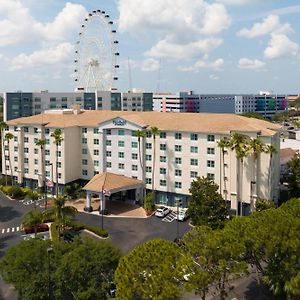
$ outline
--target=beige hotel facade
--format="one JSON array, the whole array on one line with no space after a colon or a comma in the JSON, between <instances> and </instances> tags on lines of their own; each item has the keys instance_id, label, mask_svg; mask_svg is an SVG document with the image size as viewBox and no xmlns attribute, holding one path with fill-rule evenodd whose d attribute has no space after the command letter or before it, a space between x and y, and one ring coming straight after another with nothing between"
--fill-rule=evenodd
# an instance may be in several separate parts
<instances>
[{"instance_id":1,"label":"beige hotel facade","mask_svg":"<svg viewBox=\"0 0 300 300\"><path fill-rule=\"evenodd\" d=\"M225 148L224 161L222 152L217 143L223 137L230 138L232 133L238 132L253 138L259 137L263 143L279 149L280 141L277 125L264 121L231 114L140 112L112 111L83 111L79 109L66 109L64 110L51 110L38 115L16 119L6 122L9 126L4 133L11 132L15 137L9 144L5 142L3 154L2 167L3 173L12 174L18 183L33 188L43 185L43 174L54 181L56 177L56 146L51 134L57 128L62 130L63 141L58 148L58 181L61 189L65 184L77 181L85 183L92 179L96 174L107 172L141 180L145 183L146 190L151 190L153 177L157 203L173 207L179 199L187 206L191 182L199 176L208 176L220 186L220 192L234 211L242 202L245 211L249 210L251 200L260 197L278 201L279 169L279 154L270 155L262 152L256 162L251 154L244 159L242 174L237 172L237 159L234 151ZM142 200L142 190L127 194L131 200ZM151 127L156 127L160 130L155 141L149 132ZM46 139L46 144L43 152L35 143L40 139ZM146 136L140 142L136 134L137 130L146 130ZM237 189L240 188L241 199L237 199Z\"/></svg>"}]
</instances>

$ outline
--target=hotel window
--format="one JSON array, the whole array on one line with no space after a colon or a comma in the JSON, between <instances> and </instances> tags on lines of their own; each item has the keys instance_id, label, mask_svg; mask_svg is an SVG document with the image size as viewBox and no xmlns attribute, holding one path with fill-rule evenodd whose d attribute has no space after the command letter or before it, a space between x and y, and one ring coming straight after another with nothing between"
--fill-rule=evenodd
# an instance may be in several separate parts
<instances>
[{"instance_id":1,"label":"hotel window","mask_svg":"<svg viewBox=\"0 0 300 300\"><path fill-rule=\"evenodd\" d=\"M131 147L134 148L138 148L138 142L131 142Z\"/></svg>"},{"instance_id":2,"label":"hotel window","mask_svg":"<svg viewBox=\"0 0 300 300\"><path fill-rule=\"evenodd\" d=\"M131 131L131 133L132 137L136 137L137 135L137 131Z\"/></svg>"},{"instance_id":3,"label":"hotel window","mask_svg":"<svg viewBox=\"0 0 300 300\"><path fill-rule=\"evenodd\" d=\"M24 173L27 174L29 173L29 169L28 168L24 168Z\"/></svg>"},{"instance_id":4,"label":"hotel window","mask_svg":"<svg viewBox=\"0 0 300 300\"><path fill-rule=\"evenodd\" d=\"M48 128L45 129L45 134L49 134L50 133L50 129Z\"/></svg>"},{"instance_id":5,"label":"hotel window","mask_svg":"<svg viewBox=\"0 0 300 300\"><path fill-rule=\"evenodd\" d=\"M88 150L85 148L82 149L82 154L84 155L88 154Z\"/></svg>"},{"instance_id":6,"label":"hotel window","mask_svg":"<svg viewBox=\"0 0 300 300\"><path fill-rule=\"evenodd\" d=\"M182 176L182 170L180 170L176 169L175 172L175 176Z\"/></svg>"},{"instance_id":7,"label":"hotel window","mask_svg":"<svg viewBox=\"0 0 300 300\"><path fill-rule=\"evenodd\" d=\"M193 178L197 178L198 176L198 172L192 171L190 173L190 177Z\"/></svg>"},{"instance_id":8,"label":"hotel window","mask_svg":"<svg viewBox=\"0 0 300 300\"><path fill-rule=\"evenodd\" d=\"M118 141L118 146L121 147L125 147L125 142L123 141Z\"/></svg>"},{"instance_id":9,"label":"hotel window","mask_svg":"<svg viewBox=\"0 0 300 300\"><path fill-rule=\"evenodd\" d=\"M180 158L175 158L175 163L177 164L181 164L182 163L182 159Z\"/></svg>"},{"instance_id":10,"label":"hotel window","mask_svg":"<svg viewBox=\"0 0 300 300\"><path fill-rule=\"evenodd\" d=\"M160 168L160 174L162 175L166 175L166 168Z\"/></svg>"},{"instance_id":11,"label":"hotel window","mask_svg":"<svg viewBox=\"0 0 300 300\"><path fill-rule=\"evenodd\" d=\"M151 173L152 171L152 167L150 166L146 166L146 171L147 173Z\"/></svg>"},{"instance_id":12,"label":"hotel window","mask_svg":"<svg viewBox=\"0 0 300 300\"><path fill-rule=\"evenodd\" d=\"M198 166L198 159L191 159L190 162L191 166Z\"/></svg>"},{"instance_id":13,"label":"hotel window","mask_svg":"<svg viewBox=\"0 0 300 300\"><path fill-rule=\"evenodd\" d=\"M175 139L177 140L181 140L182 138L182 134L180 133L175 133Z\"/></svg>"},{"instance_id":14,"label":"hotel window","mask_svg":"<svg viewBox=\"0 0 300 300\"><path fill-rule=\"evenodd\" d=\"M94 145L99 145L99 139L94 139L93 143L94 141Z\"/></svg>"},{"instance_id":15,"label":"hotel window","mask_svg":"<svg viewBox=\"0 0 300 300\"><path fill-rule=\"evenodd\" d=\"M4 148L5 151L8 151L9 150L9 146L7 145L5 145Z\"/></svg>"},{"instance_id":16,"label":"hotel window","mask_svg":"<svg viewBox=\"0 0 300 300\"><path fill-rule=\"evenodd\" d=\"M87 133L87 128L82 128L82 133Z\"/></svg>"},{"instance_id":17,"label":"hotel window","mask_svg":"<svg viewBox=\"0 0 300 300\"><path fill-rule=\"evenodd\" d=\"M214 180L215 178L215 174L209 173L207 173L207 178L210 180Z\"/></svg>"},{"instance_id":18,"label":"hotel window","mask_svg":"<svg viewBox=\"0 0 300 300\"><path fill-rule=\"evenodd\" d=\"M106 151L106 155L107 157L111 157L111 151Z\"/></svg>"},{"instance_id":19,"label":"hotel window","mask_svg":"<svg viewBox=\"0 0 300 300\"><path fill-rule=\"evenodd\" d=\"M120 136L124 136L125 134L125 133L124 129L119 129L118 132L119 137Z\"/></svg>"},{"instance_id":20,"label":"hotel window","mask_svg":"<svg viewBox=\"0 0 300 300\"><path fill-rule=\"evenodd\" d=\"M24 149L24 153L29 153L29 148L25 147Z\"/></svg>"},{"instance_id":21,"label":"hotel window","mask_svg":"<svg viewBox=\"0 0 300 300\"><path fill-rule=\"evenodd\" d=\"M18 161L18 157L14 157L14 161L17 162Z\"/></svg>"},{"instance_id":22,"label":"hotel window","mask_svg":"<svg viewBox=\"0 0 300 300\"><path fill-rule=\"evenodd\" d=\"M17 142L18 140L17 136L14 136L14 142Z\"/></svg>"},{"instance_id":23,"label":"hotel window","mask_svg":"<svg viewBox=\"0 0 300 300\"><path fill-rule=\"evenodd\" d=\"M136 153L132 153L132 160L137 160L138 158L138 154Z\"/></svg>"},{"instance_id":24,"label":"hotel window","mask_svg":"<svg viewBox=\"0 0 300 300\"><path fill-rule=\"evenodd\" d=\"M34 128L34 133L38 133L38 128Z\"/></svg>"},{"instance_id":25,"label":"hotel window","mask_svg":"<svg viewBox=\"0 0 300 300\"><path fill-rule=\"evenodd\" d=\"M160 144L160 150L165 151L166 149L166 144Z\"/></svg>"},{"instance_id":26,"label":"hotel window","mask_svg":"<svg viewBox=\"0 0 300 300\"><path fill-rule=\"evenodd\" d=\"M215 153L215 148L207 148L207 154L209 154L214 155Z\"/></svg>"},{"instance_id":27,"label":"hotel window","mask_svg":"<svg viewBox=\"0 0 300 300\"><path fill-rule=\"evenodd\" d=\"M124 169L124 163L119 163L118 166L119 169Z\"/></svg>"},{"instance_id":28,"label":"hotel window","mask_svg":"<svg viewBox=\"0 0 300 300\"><path fill-rule=\"evenodd\" d=\"M146 178L146 184L152 184L152 179L150 178Z\"/></svg>"},{"instance_id":29,"label":"hotel window","mask_svg":"<svg viewBox=\"0 0 300 300\"><path fill-rule=\"evenodd\" d=\"M111 135L111 129L107 129L106 132L107 135Z\"/></svg>"},{"instance_id":30,"label":"hotel window","mask_svg":"<svg viewBox=\"0 0 300 300\"><path fill-rule=\"evenodd\" d=\"M132 171L137 171L138 170L138 166L136 165L132 165Z\"/></svg>"},{"instance_id":31,"label":"hotel window","mask_svg":"<svg viewBox=\"0 0 300 300\"><path fill-rule=\"evenodd\" d=\"M166 180L160 180L160 186L166 186Z\"/></svg>"},{"instance_id":32,"label":"hotel window","mask_svg":"<svg viewBox=\"0 0 300 300\"><path fill-rule=\"evenodd\" d=\"M18 152L18 147L16 145L14 148L14 152Z\"/></svg>"},{"instance_id":33,"label":"hotel window","mask_svg":"<svg viewBox=\"0 0 300 300\"><path fill-rule=\"evenodd\" d=\"M50 165L50 161L49 160L45 160L45 166L49 166Z\"/></svg>"},{"instance_id":34,"label":"hotel window","mask_svg":"<svg viewBox=\"0 0 300 300\"><path fill-rule=\"evenodd\" d=\"M94 149L93 153L94 153L95 156L98 156L99 154L99 150L98 149Z\"/></svg>"},{"instance_id":35,"label":"hotel window","mask_svg":"<svg viewBox=\"0 0 300 300\"><path fill-rule=\"evenodd\" d=\"M47 150L45 150L45 155L50 155L50 150L45 149Z\"/></svg>"},{"instance_id":36,"label":"hotel window","mask_svg":"<svg viewBox=\"0 0 300 300\"><path fill-rule=\"evenodd\" d=\"M150 143L146 143L146 149L152 149L152 144Z\"/></svg>"},{"instance_id":37,"label":"hotel window","mask_svg":"<svg viewBox=\"0 0 300 300\"><path fill-rule=\"evenodd\" d=\"M165 163L167 160L166 156L160 156L160 162Z\"/></svg>"},{"instance_id":38,"label":"hotel window","mask_svg":"<svg viewBox=\"0 0 300 300\"><path fill-rule=\"evenodd\" d=\"M106 146L111 146L112 145L112 141L110 140L106 140Z\"/></svg>"},{"instance_id":39,"label":"hotel window","mask_svg":"<svg viewBox=\"0 0 300 300\"><path fill-rule=\"evenodd\" d=\"M152 136L152 135L151 131L146 131L146 136L147 138L151 138Z\"/></svg>"},{"instance_id":40,"label":"hotel window","mask_svg":"<svg viewBox=\"0 0 300 300\"><path fill-rule=\"evenodd\" d=\"M82 175L85 176L89 175L88 174L88 171L84 169L82 171Z\"/></svg>"},{"instance_id":41,"label":"hotel window","mask_svg":"<svg viewBox=\"0 0 300 300\"><path fill-rule=\"evenodd\" d=\"M24 137L24 143L28 143L29 139L28 137Z\"/></svg>"},{"instance_id":42,"label":"hotel window","mask_svg":"<svg viewBox=\"0 0 300 300\"><path fill-rule=\"evenodd\" d=\"M214 142L215 140L215 136L213 135L207 135L207 141L210 142Z\"/></svg>"},{"instance_id":43,"label":"hotel window","mask_svg":"<svg viewBox=\"0 0 300 300\"><path fill-rule=\"evenodd\" d=\"M46 171L45 174L46 177L50 177L50 171Z\"/></svg>"},{"instance_id":44,"label":"hotel window","mask_svg":"<svg viewBox=\"0 0 300 300\"><path fill-rule=\"evenodd\" d=\"M112 165L111 162L107 162L106 165L107 168L111 168Z\"/></svg>"},{"instance_id":45,"label":"hotel window","mask_svg":"<svg viewBox=\"0 0 300 300\"><path fill-rule=\"evenodd\" d=\"M82 144L87 144L87 138L82 138Z\"/></svg>"},{"instance_id":46,"label":"hotel window","mask_svg":"<svg viewBox=\"0 0 300 300\"><path fill-rule=\"evenodd\" d=\"M57 167L60 168L61 168L61 162L57 162Z\"/></svg>"},{"instance_id":47,"label":"hotel window","mask_svg":"<svg viewBox=\"0 0 300 300\"><path fill-rule=\"evenodd\" d=\"M160 132L160 137L161 139L165 139L166 137L166 132Z\"/></svg>"},{"instance_id":48,"label":"hotel window","mask_svg":"<svg viewBox=\"0 0 300 300\"><path fill-rule=\"evenodd\" d=\"M34 159L34 164L37 165L38 163L38 159Z\"/></svg>"},{"instance_id":49,"label":"hotel window","mask_svg":"<svg viewBox=\"0 0 300 300\"><path fill-rule=\"evenodd\" d=\"M88 160L87 159L83 159L82 161L82 165L87 165L88 164Z\"/></svg>"},{"instance_id":50,"label":"hotel window","mask_svg":"<svg viewBox=\"0 0 300 300\"><path fill-rule=\"evenodd\" d=\"M190 136L190 140L193 141L197 141L198 139L198 134L192 133Z\"/></svg>"},{"instance_id":51,"label":"hotel window","mask_svg":"<svg viewBox=\"0 0 300 300\"><path fill-rule=\"evenodd\" d=\"M198 153L198 147L196 146L191 146L190 148L190 152L193 153Z\"/></svg>"},{"instance_id":52,"label":"hotel window","mask_svg":"<svg viewBox=\"0 0 300 300\"><path fill-rule=\"evenodd\" d=\"M60 157L61 157L61 151L56 151L57 156Z\"/></svg>"},{"instance_id":53,"label":"hotel window","mask_svg":"<svg viewBox=\"0 0 300 300\"><path fill-rule=\"evenodd\" d=\"M24 127L24 132L28 133L29 132L29 128L28 127Z\"/></svg>"},{"instance_id":54,"label":"hotel window","mask_svg":"<svg viewBox=\"0 0 300 300\"><path fill-rule=\"evenodd\" d=\"M14 167L14 171L17 172L18 171L18 167Z\"/></svg>"},{"instance_id":55,"label":"hotel window","mask_svg":"<svg viewBox=\"0 0 300 300\"><path fill-rule=\"evenodd\" d=\"M175 145L175 152L181 152L182 150L182 146L180 145Z\"/></svg>"},{"instance_id":56,"label":"hotel window","mask_svg":"<svg viewBox=\"0 0 300 300\"><path fill-rule=\"evenodd\" d=\"M38 154L38 149L36 147L34 150L34 154Z\"/></svg>"},{"instance_id":57,"label":"hotel window","mask_svg":"<svg viewBox=\"0 0 300 300\"><path fill-rule=\"evenodd\" d=\"M175 188L181 189L182 187L182 183L180 182L175 182Z\"/></svg>"},{"instance_id":58,"label":"hotel window","mask_svg":"<svg viewBox=\"0 0 300 300\"><path fill-rule=\"evenodd\" d=\"M45 139L45 144L49 145L50 143L50 139Z\"/></svg>"},{"instance_id":59,"label":"hotel window","mask_svg":"<svg viewBox=\"0 0 300 300\"><path fill-rule=\"evenodd\" d=\"M215 162L211 160L208 160L207 163L207 167L214 168L215 166Z\"/></svg>"},{"instance_id":60,"label":"hotel window","mask_svg":"<svg viewBox=\"0 0 300 300\"><path fill-rule=\"evenodd\" d=\"M146 161L151 161L152 160L152 156L150 155L146 155Z\"/></svg>"},{"instance_id":61,"label":"hotel window","mask_svg":"<svg viewBox=\"0 0 300 300\"><path fill-rule=\"evenodd\" d=\"M8 171L10 169L8 165L7 164L6 169Z\"/></svg>"},{"instance_id":62,"label":"hotel window","mask_svg":"<svg viewBox=\"0 0 300 300\"><path fill-rule=\"evenodd\" d=\"M99 165L99 161L97 160L94 161L94 166L98 167Z\"/></svg>"},{"instance_id":63,"label":"hotel window","mask_svg":"<svg viewBox=\"0 0 300 300\"><path fill-rule=\"evenodd\" d=\"M124 152L119 152L118 155L119 158L124 158Z\"/></svg>"},{"instance_id":64,"label":"hotel window","mask_svg":"<svg viewBox=\"0 0 300 300\"><path fill-rule=\"evenodd\" d=\"M94 134L99 134L99 128L94 128L93 130Z\"/></svg>"}]
</instances>

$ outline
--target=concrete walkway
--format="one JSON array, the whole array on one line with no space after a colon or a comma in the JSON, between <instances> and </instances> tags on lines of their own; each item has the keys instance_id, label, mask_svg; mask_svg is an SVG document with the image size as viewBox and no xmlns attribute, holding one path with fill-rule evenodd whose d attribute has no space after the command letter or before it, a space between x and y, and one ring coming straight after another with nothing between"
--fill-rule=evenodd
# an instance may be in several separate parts
<instances>
[{"instance_id":1,"label":"concrete walkway","mask_svg":"<svg viewBox=\"0 0 300 300\"><path fill-rule=\"evenodd\" d=\"M108 211L108 217L121 217L142 218L146 218L147 216L144 209L142 207L127 202L121 201L117 201L107 200L106 203L106 207ZM84 210L86 200L84 199L79 199L77 200L72 201L68 201L67 200L66 205L76 207L79 212L83 212ZM95 198L97 199L92 199L92 203L91 203L93 210L94 211L90 213L99 214L100 203L99 199Z\"/></svg>"}]
</instances>

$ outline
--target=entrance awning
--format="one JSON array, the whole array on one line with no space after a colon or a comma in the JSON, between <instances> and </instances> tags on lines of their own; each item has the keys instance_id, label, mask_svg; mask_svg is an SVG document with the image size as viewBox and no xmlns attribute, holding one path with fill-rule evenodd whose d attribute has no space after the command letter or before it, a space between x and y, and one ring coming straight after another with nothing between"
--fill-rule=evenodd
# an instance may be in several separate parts
<instances>
[{"instance_id":1,"label":"entrance awning","mask_svg":"<svg viewBox=\"0 0 300 300\"><path fill-rule=\"evenodd\" d=\"M83 190L84 190L97 193L108 193L110 194L126 190L139 188L145 185L143 181L122 175L114 174L115 173L103 172L105 173L95 175L83 188Z\"/></svg>"}]
</instances>

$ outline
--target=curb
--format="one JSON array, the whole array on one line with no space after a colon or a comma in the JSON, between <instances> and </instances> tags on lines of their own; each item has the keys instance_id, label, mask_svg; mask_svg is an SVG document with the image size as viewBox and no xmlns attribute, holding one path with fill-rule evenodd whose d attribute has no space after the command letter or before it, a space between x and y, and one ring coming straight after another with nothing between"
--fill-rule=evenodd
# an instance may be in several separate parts
<instances>
[{"instance_id":1,"label":"curb","mask_svg":"<svg viewBox=\"0 0 300 300\"><path fill-rule=\"evenodd\" d=\"M84 229L82 230L102 240L105 240L111 238L109 236L107 237L102 237L86 229Z\"/></svg>"}]
</instances>

